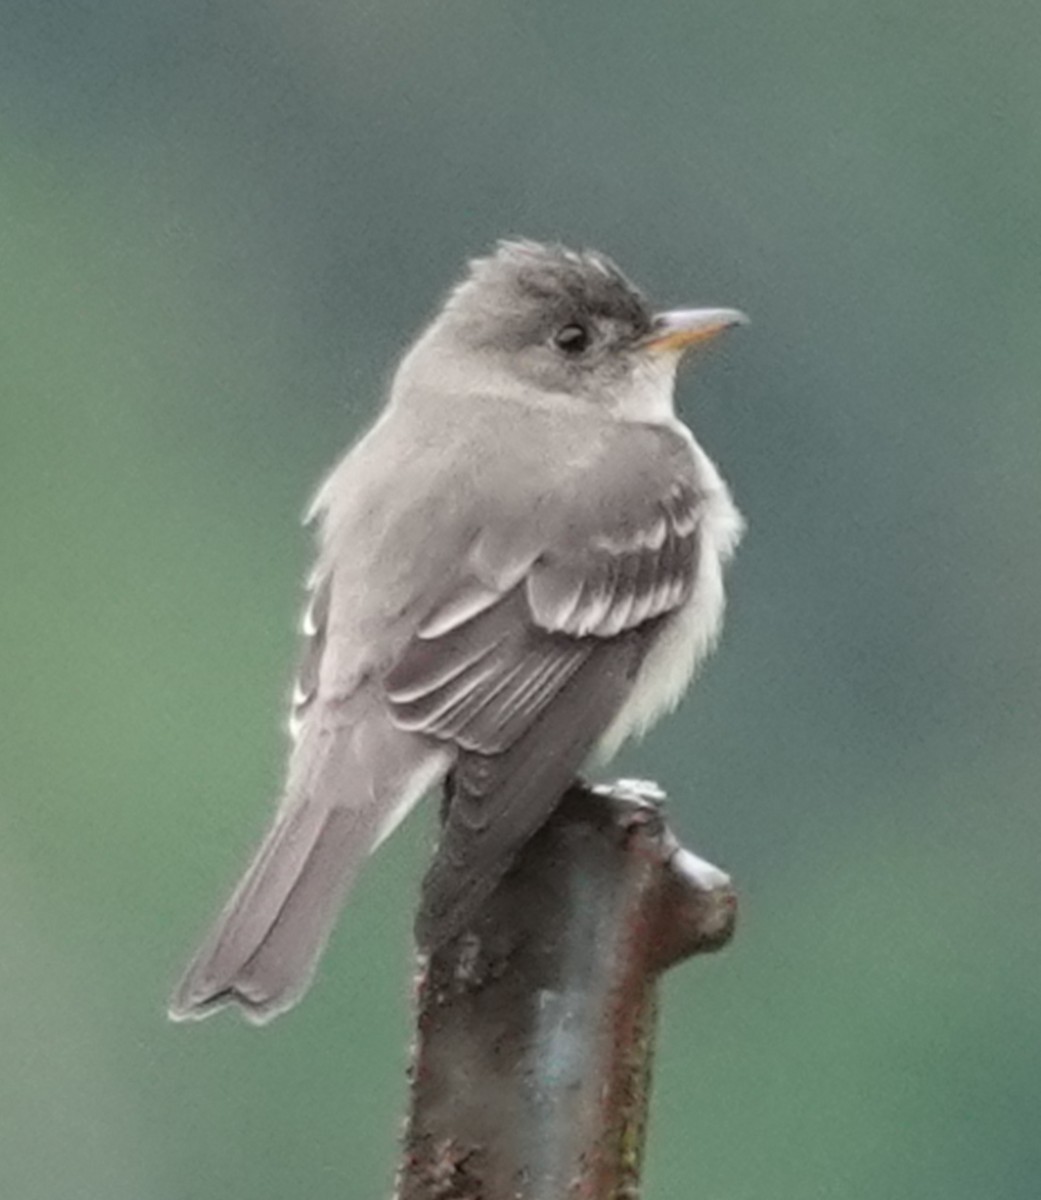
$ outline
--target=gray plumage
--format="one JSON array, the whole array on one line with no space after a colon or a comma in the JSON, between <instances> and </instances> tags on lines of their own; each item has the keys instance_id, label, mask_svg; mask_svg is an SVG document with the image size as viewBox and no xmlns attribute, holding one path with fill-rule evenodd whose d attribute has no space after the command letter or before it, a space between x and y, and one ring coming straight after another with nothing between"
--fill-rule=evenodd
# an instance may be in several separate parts
<instances>
[{"instance_id":1,"label":"gray plumage","mask_svg":"<svg viewBox=\"0 0 1041 1200\"><path fill-rule=\"evenodd\" d=\"M733 310L690 310L654 317L642 296L603 255L511 242L475 264L401 363L383 415L329 476L312 507L319 549L304 620L304 651L293 703L294 742L283 800L255 859L186 973L170 1005L173 1018L200 1017L230 1002L258 1022L288 1008L304 992L358 866L424 793L452 772L453 797L437 856L424 884L418 937L428 948L463 929L592 753L608 754L675 704L718 632L723 602L721 572L740 535L741 521L714 467L672 412L673 375L682 349L741 319Z\"/></svg>"}]
</instances>

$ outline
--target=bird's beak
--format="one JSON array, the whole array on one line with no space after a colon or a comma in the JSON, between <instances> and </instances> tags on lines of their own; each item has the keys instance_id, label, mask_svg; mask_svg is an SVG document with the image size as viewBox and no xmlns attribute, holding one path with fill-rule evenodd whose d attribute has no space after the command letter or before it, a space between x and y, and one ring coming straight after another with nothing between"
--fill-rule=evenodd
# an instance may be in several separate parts
<instances>
[{"instance_id":1,"label":"bird's beak","mask_svg":"<svg viewBox=\"0 0 1041 1200\"><path fill-rule=\"evenodd\" d=\"M651 330L642 343L643 348L653 353L670 352L681 352L696 344L709 341L733 326L749 324L747 316L739 310L727 308L674 309L657 315L654 319Z\"/></svg>"}]
</instances>

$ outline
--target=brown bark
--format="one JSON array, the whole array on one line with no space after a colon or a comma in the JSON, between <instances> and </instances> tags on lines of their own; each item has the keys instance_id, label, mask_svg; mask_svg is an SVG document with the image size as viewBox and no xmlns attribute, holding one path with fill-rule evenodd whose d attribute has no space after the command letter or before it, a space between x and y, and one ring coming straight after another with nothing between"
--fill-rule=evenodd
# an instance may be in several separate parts
<instances>
[{"instance_id":1,"label":"brown bark","mask_svg":"<svg viewBox=\"0 0 1041 1200\"><path fill-rule=\"evenodd\" d=\"M725 874L680 848L661 818L660 793L651 785L621 783L607 790L573 786L553 818L531 842L472 928L438 950L421 969L410 1110L398 1186L399 1200L617 1200L638 1196L656 1019L656 978L684 957L717 949L731 938L736 916L736 897Z\"/></svg>"}]
</instances>

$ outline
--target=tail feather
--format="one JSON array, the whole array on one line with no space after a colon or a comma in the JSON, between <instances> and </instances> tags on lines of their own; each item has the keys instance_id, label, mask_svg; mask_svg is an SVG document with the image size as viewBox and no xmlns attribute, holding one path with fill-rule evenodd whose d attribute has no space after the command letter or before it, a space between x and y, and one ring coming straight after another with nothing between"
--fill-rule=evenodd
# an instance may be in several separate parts
<instances>
[{"instance_id":1,"label":"tail feather","mask_svg":"<svg viewBox=\"0 0 1041 1200\"><path fill-rule=\"evenodd\" d=\"M370 712L359 725L304 737L296 748L286 797L257 854L189 966L172 999L168 1013L173 1020L200 1019L232 1003L251 1021L261 1024L292 1006L305 993L348 891L360 867L392 821L400 817L447 768L445 754L412 735L397 730L382 715Z\"/></svg>"}]
</instances>

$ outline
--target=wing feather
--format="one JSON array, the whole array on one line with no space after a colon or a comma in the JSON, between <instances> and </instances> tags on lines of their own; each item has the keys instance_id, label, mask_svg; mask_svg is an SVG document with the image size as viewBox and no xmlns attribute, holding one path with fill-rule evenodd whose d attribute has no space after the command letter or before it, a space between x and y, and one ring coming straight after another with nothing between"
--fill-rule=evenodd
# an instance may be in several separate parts
<instances>
[{"instance_id":1,"label":"wing feather","mask_svg":"<svg viewBox=\"0 0 1041 1200\"><path fill-rule=\"evenodd\" d=\"M484 753L500 753L552 698L592 651L592 645L572 638L551 635L531 622L521 589L515 589L493 607L439 639L417 639L385 679L386 692L396 723L405 730L421 732Z\"/></svg>"},{"instance_id":2,"label":"wing feather","mask_svg":"<svg viewBox=\"0 0 1041 1200\"><path fill-rule=\"evenodd\" d=\"M548 818L626 694L644 653L643 636L637 631L628 633L608 648L603 642L556 695L552 709L546 709L504 752L495 755L463 754L454 771L451 805L436 857L424 881L416 932L419 944L431 949L468 927L511 864L517 852Z\"/></svg>"},{"instance_id":3,"label":"wing feather","mask_svg":"<svg viewBox=\"0 0 1041 1200\"><path fill-rule=\"evenodd\" d=\"M587 537L567 553L562 546L533 557L525 575L490 601L491 585L474 574L464 577L455 591L437 605L385 678L386 695L398 726L453 743L465 750L485 754L502 754L542 713L591 656L628 631L648 626L684 601L693 581L697 550L697 490L678 482L666 487L659 502L648 505L642 521Z\"/></svg>"},{"instance_id":4,"label":"wing feather","mask_svg":"<svg viewBox=\"0 0 1041 1200\"><path fill-rule=\"evenodd\" d=\"M687 595L696 567L700 498L694 488L675 488L649 515L645 525L637 527L625 541L605 539L575 555L543 556L534 563L525 580L533 619L544 628L577 636L613 637L677 607Z\"/></svg>"}]
</instances>

